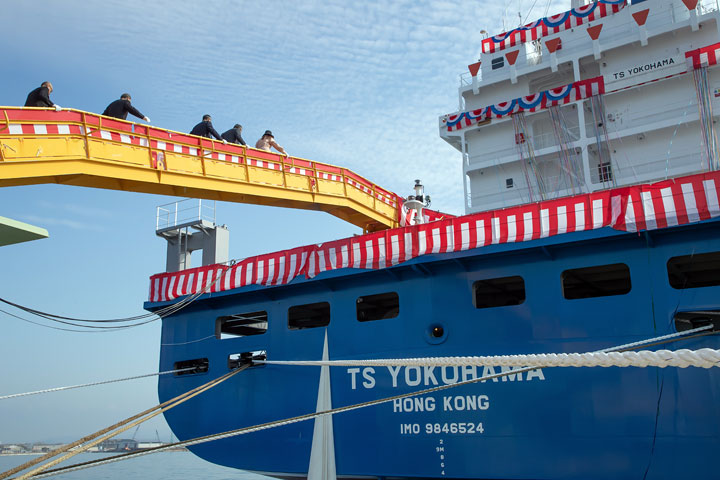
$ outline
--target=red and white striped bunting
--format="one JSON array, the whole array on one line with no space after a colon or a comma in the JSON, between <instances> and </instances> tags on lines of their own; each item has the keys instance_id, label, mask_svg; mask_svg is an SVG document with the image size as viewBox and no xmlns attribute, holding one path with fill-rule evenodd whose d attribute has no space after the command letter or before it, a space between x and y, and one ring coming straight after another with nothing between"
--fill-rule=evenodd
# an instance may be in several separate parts
<instances>
[{"instance_id":1,"label":"red and white striped bunting","mask_svg":"<svg viewBox=\"0 0 720 480\"><path fill-rule=\"evenodd\" d=\"M715 43L698 49L686 52L685 54L688 70L696 69L717 65L720 58L720 43Z\"/></svg>"},{"instance_id":2,"label":"red and white striped bunting","mask_svg":"<svg viewBox=\"0 0 720 480\"><path fill-rule=\"evenodd\" d=\"M580 26L618 12L625 6L626 2L605 2L601 1L596 4L592 3L551 17L547 17L510 31L482 40L482 53L494 53L518 45Z\"/></svg>"},{"instance_id":3,"label":"red and white striped bunting","mask_svg":"<svg viewBox=\"0 0 720 480\"><path fill-rule=\"evenodd\" d=\"M650 184L627 187L442 220L430 223L400 228L248 258L230 267L216 265L154 275L150 280L150 302L165 301L202 291L209 285L208 292L218 292L251 285L285 285L301 274L310 279L321 273L342 268L371 269L386 268L423 255L462 251L490 245L528 241L566 233L584 231L608 227L631 232L656 229L692 223L720 216L720 172L711 172Z\"/></svg>"}]
</instances>

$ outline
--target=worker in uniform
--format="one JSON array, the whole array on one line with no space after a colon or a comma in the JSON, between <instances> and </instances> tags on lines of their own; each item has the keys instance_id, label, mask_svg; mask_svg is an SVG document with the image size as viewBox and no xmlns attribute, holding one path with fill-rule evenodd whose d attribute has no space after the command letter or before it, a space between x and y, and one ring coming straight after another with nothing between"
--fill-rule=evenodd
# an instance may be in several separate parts
<instances>
[{"instance_id":1,"label":"worker in uniform","mask_svg":"<svg viewBox=\"0 0 720 480\"><path fill-rule=\"evenodd\" d=\"M262 137L256 143L256 148L267 151L271 151L271 147L275 149L282 154L287 157L288 155L284 149L279 145L275 142L273 134L270 130L266 130Z\"/></svg>"},{"instance_id":2,"label":"worker in uniform","mask_svg":"<svg viewBox=\"0 0 720 480\"><path fill-rule=\"evenodd\" d=\"M211 122L211 115L207 114L203 116L202 121L193 127L193 128L190 132L191 135L195 135L210 138L215 137L216 139L227 143L227 140L223 139L214 128Z\"/></svg>"},{"instance_id":3,"label":"worker in uniform","mask_svg":"<svg viewBox=\"0 0 720 480\"><path fill-rule=\"evenodd\" d=\"M28 95L24 106L29 107L53 107L58 111L63 108L55 104L50 100L49 95L53 90L53 85L48 81L44 81L41 86L31 91Z\"/></svg>"},{"instance_id":4,"label":"worker in uniform","mask_svg":"<svg viewBox=\"0 0 720 480\"><path fill-rule=\"evenodd\" d=\"M234 143L243 145L247 145L246 144L241 135L242 129L242 125L238 124L235 124L234 127L222 133L221 137L229 143Z\"/></svg>"},{"instance_id":5,"label":"worker in uniform","mask_svg":"<svg viewBox=\"0 0 720 480\"><path fill-rule=\"evenodd\" d=\"M129 113L150 123L150 119L144 115L131 104L131 97L129 93L123 93L119 100L115 100L107 106L102 115L124 120L126 120Z\"/></svg>"}]
</instances>

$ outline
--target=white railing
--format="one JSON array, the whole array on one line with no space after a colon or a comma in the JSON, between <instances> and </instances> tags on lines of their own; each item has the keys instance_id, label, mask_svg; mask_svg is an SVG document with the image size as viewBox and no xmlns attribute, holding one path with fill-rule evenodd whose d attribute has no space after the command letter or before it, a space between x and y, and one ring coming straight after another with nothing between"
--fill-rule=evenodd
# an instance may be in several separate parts
<instances>
[{"instance_id":1,"label":"white railing","mask_svg":"<svg viewBox=\"0 0 720 480\"><path fill-rule=\"evenodd\" d=\"M216 202L199 199L186 199L181 201L165 204L157 207L156 226L156 231L164 230L195 223L200 224L204 222L215 224L216 214Z\"/></svg>"}]
</instances>

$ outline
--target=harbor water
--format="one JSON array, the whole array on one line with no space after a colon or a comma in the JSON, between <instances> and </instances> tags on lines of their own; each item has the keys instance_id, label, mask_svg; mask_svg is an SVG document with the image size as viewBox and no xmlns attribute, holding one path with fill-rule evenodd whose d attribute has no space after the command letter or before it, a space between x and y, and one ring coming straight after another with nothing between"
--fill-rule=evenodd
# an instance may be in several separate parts
<instances>
[{"instance_id":1,"label":"harbor water","mask_svg":"<svg viewBox=\"0 0 720 480\"><path fill-rule=\"evenodd\" d=\"M155 480L269 480L267 477L240 470L223 467L205 461L186 451L175 451L158 453L118 462L59 475L52 477L64 480L125 480L130 479ZM0 471L5 471L33 459L36 455L1 455L0 460ZM74 464L112 456L111 454L93 453L82 453L69 460Z\"/></svg>"}]
</instances>

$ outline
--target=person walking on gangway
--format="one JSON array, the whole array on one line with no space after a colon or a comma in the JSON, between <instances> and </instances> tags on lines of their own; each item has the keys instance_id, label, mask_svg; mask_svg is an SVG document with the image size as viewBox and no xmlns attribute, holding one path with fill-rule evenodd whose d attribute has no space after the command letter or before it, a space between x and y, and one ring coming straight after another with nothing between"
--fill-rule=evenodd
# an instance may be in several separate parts
<instances>
[{"instance_id":1,"label":"person walking on gangway","mask_svg":"<svg viewBox=\"0 0 720 480\"><path fill-rule=\"evenodd\" d=\"M286 157L289 156L288 155L282 146L279 145L275 142L273 134L270 130L266 130L262 137L256 142L256 148L267 151L271 151L271 147L275 149Z\"/></svg>"},{"instance_id":2,"label":"person walking on gangway","mask_svg":"<svg viewBox=\"0 0 720 480\"><path fill-rule=\"evenodd\" d=\"M234 143L243 145L247 145L246 144L241 135L242 129L242 125L238 124L235 124L234 127L222 133L221 137L229 143Z\"/></svg>"},{"instance_id":3,"label":"person walking on gangway","mask_svg":"<svg viewBox=\"0 0 720 480\"><path fill-rule=\"evenodd\" d=\"M126 120L129 113L149 123L150 119L144 115L131 104L131 95L128 93L123 93L119 100L115 100L107 106L102 115L124 120Z\"/></svg>"},{"instance_id":4,"label":"person walking on gangway","mask_svg":"<svg viewBox=\"0 0 720 480\"><path fill-rule=\"evenodd\" d=\"M60 106L55 104L50 100L49 95L53 90L53 85L48 81L44 81L41 86L31 91L28 95L24 107L54 107L58 111L63 110Z\"/></svg>"},{"instance_id":5,"label":"person walking on gangway","mask_svg":"<svg viewBox=\"0 0 720 480\"><path fill-rule=\"evenodd\" d=\"M212 118L209 114L203 115L203 117L201 122L194 126L190 133L192 135L210 138L214 137L218 140L220 140L227 144L227 140L223 139L220 135L214 128L211 122Z\"/></svg>"}]
</instances>

